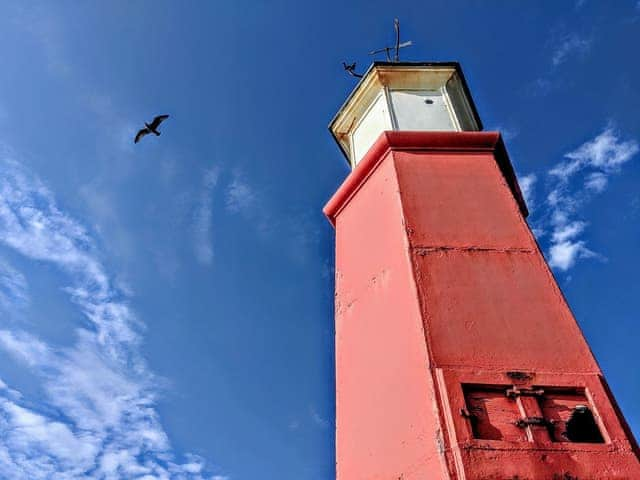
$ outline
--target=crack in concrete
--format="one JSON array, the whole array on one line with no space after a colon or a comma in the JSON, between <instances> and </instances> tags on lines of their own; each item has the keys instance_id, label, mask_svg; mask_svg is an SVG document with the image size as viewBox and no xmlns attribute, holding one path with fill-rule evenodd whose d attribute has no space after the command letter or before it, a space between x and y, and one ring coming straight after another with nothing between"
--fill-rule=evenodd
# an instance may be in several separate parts
<instances>
[{"instance_id":1,"label":"crack in concrete","mask_svg":"<svg viewBox=\"0 0 640 480\"><path fill-rule=\"evenodd\" d=\"M458 252L479 252L502 253L516 253L533 254L537 252L533 249L529 248L509 247L503 248L473 246L416 246L411 249L417 254L423 256L430 253L447 252L451 251Z\"/></svg>"}]
</instances>

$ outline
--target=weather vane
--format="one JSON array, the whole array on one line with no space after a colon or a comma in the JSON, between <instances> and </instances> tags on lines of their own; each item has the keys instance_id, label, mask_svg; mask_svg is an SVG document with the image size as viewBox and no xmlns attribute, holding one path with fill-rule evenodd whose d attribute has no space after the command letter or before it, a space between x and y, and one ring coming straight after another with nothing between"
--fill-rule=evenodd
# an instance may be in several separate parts
<instances>
[{"instance_id":1,"label":"weather vane","mask_svg":"<svg viewBox=\"0 0 640 480\"><path fill-rule=\"evenodd\" d=\"M398 18L394 19L394 20L394 27L396 38L395 47L386 47L372 51L368 54L372 55L376 55L383 52L386 54L387 61L399 62L399 49L413 45L411 40L404 42L400 43L400 27ZM392 61L391 57L390 52L394 50L394 57Z\"/></svg>"},{"instance_id":2,"label":"weather vane","mask_svg":"<svg viewBox=\"0 0 640 480\"><path fill-rule=\"evenodd\" d=\"M394 20L394 28L396 36L395 47L386 47L372 51L368 54L372 55L376 55L380 53L385 52L387 61L399 62L399 49L413 45L411 40L404 42L400 43L400 28L399 21L396 17ZM393 60L391 59L390 52L395 50Z\"/></svg>"},{"instance_id":3,"label":"weather vane","mask_svg":"<svg viewBox=\"0 0 640 480\"><path fill-rule=\"evenodd\" d=\"M400 62L400 49L411 46L412 42L411 40L400 43L400 24L398 18L394 19L395 41L395 47L386 47L369 52L369 55L376 55L383 52L386 54L386 58L388 62ZM356 63L347 64L346 62L342 62L344 70L350 75L356 78L362 78L363 75L356 73ZM393 52L393 60L391 56L391 52Z\"/></svg>"}]
</instances>

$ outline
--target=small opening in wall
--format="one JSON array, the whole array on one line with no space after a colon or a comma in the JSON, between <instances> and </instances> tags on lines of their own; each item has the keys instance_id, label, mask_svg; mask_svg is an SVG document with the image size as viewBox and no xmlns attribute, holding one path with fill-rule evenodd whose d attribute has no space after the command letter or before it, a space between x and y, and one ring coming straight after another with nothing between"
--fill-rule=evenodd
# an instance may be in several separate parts
<instances>
[{"instance_id":1,"label":"small opening in wall","mask_svg":"<svg viewBox=\"0 0 640 480\"><path fill-rule=\"evenodd\" d=\"M435 102L431 99L427 99L426 98L425 103L430 105L434 103Z\"/></svg>"},{"instance_id":2,"label":"small opening in wall","mask_svg":"<svg viewBox=\"0 0 640 480\"><path fill-rule=\"evenodd\" d=\"M605 443L604 437L584 390L578 389L554 389L548 386L543 397L539 398L540 406L543 414L550 422L550 434L552 442L587 443Z\"/></svg>"},{"instance_id":3,"label":"small opening in wall","mask_svg":"<svg viewBox=\"0 0 640 480\"><path fill-rule=\"evenodd\" d=\"M569 441L577 443L603 443L604 440L600 432L592 412L586 405L576 405L573 410L566 424L566 430L564 434Z\"/></svg>"}]
</instances>

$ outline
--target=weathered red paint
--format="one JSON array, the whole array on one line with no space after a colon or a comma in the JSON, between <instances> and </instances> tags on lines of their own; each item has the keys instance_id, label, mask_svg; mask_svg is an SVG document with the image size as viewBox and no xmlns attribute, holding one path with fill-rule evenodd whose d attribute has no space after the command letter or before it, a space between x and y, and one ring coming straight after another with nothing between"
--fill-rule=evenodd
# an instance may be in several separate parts
<instances>
[{"instance_id":1,"label":"weathered red paint","mask_svg":"<svg viewBox=\"0 0 640 480\"><path fill-rule=\"evenodd\" d=\"M605 383L602 374L525 221L527 211L504 146L497 132L384 132L325 207L325 212L336 228L336 442L337 480L510 479L640 479L637 446ZM573 407L586 402L594 415L604 443L573 443L561 437Z\"/></svg>"}]
</instances>

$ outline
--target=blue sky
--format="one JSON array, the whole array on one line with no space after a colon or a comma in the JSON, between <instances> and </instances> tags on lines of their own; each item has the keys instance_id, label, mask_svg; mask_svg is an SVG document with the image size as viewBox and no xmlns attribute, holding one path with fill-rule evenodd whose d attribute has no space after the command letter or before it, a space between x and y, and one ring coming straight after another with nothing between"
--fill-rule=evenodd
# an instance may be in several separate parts
<instances>
[{"instance_id":1,"label":"blue sky","mask_svg":"<svg viewBox=\"0 0 640 480\"><path fill-rule=\"evenodd\" d=\"M370 60L366 52L391 41L393 16L401 19L404 37L416 44L403 54L407 61L461 61L485 128L501 130L532 211L530 222L634 432L640 432L640 383L636 363L640 282L637 272L640 237L640 118L640 70L633 45L640 45L640 4L633 1L524 2L384 1L351 2L0 2L0 478L13 478L329 479L333 477L333 232L320 210L349 171L325 127L355 83L341 71L341 61L356 61L363 70ZM171 114L159 137L132 144L136 129L159 112Z\"/></svg>"}]
</instances>

